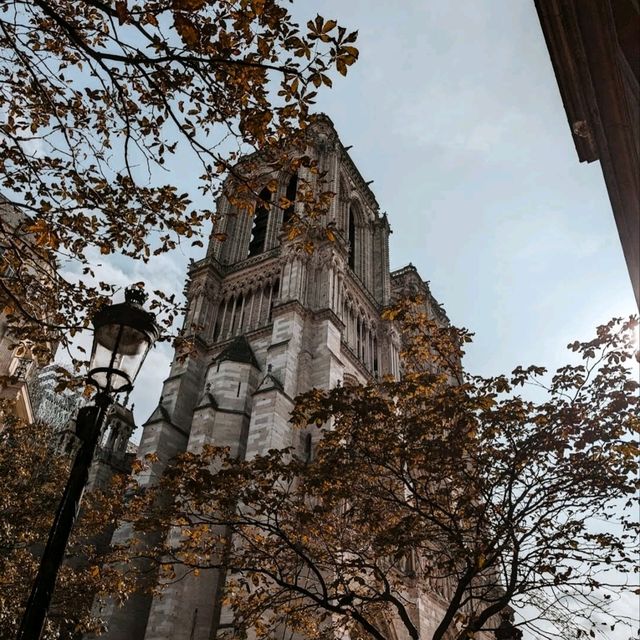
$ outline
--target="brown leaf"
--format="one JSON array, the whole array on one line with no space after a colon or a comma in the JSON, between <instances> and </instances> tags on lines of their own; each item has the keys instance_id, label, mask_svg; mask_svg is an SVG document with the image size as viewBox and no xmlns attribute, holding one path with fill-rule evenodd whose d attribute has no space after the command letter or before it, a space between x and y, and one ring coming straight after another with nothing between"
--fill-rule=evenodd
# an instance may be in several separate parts
<instances>
[{"instance_id":1,"label":"brown leaf","mask_svg":"<svg viewBox=\"0 0 640 640\"><path fill-rule=\"evenodd\" d=\"M150 24L156 27L160 26L156 17L153 13L146 13L144 17L144 20L146 24Z\"/></svg>"},{"instance_id":2,"label":"brown leaf","mask_svg":"<svg viewBox=\"0 0 640 640\"><path fill-rule=\"evenodd\" d=\"M198 11L206 5L206 0L174 0L173 5L175 10L180 11Z\"/></svg>"},{"instance_id":3,"label":"brown leaf","mask_svg":"<svg viewBox=\"0 0 640 640\"><path fill-rule=\"evenodd\" d=\"M336 27L337 23L335 20L328 20L324 25L322 29L322 33L326 34Z\"/></svg>"},{"instance_id":4,"label":"brown leaf","mask_svg":"<svg viewBox=\"0 0 640 640\"><path fill-rule=\"evenodd\" d=\"M174 13L174 25L177 31L187 46L192 47L196 47L199 43L200 36L199 31L195 24L187 17L182 13Z\"/></svg>"},{"instance_id":5,"label":"brown leaf","mask_svg":"<svg viewBox=\"0 0 640 640\"><path fill-rule=\"evenodd\" d=\"M115 10L118 17L119 24L122 25L129 22L130 16L127 6L126 0L117 0L115 6Z\"/></svg>"}]
</instances>

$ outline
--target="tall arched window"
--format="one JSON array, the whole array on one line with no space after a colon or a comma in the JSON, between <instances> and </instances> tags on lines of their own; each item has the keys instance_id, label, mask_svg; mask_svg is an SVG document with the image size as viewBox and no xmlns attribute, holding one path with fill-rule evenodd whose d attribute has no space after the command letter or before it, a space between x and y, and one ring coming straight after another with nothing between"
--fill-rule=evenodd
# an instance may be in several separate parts
<instances>
[{"instance_id":1,"label":"tall arched window","mask_svg":"<svg viewBox=\"0 0 640 640\"><path fill-rule=\"evenodd\" d=\"M220 312L219 310L218 317L215 323L213 332L213 336L214 342L219 337L221 328L220 319Z\"/></svg>"},{"instance_id":2,"label":"tall arched window","mask_svg":"<svg viewBox=\"0 0 640 640\"><path fill-rule=\"evenodd\" d=\"M285 196L287 200L291 203L283 212L283 227L289 224L294 215L298 180L297 174L291 175L291 177L287 185Z\"/></svg>"},{"instance_id":3,"label":"tall arched window","mask_svg":"<svg viewBox=\"0 0 640 640\"><path fill-rule=\"evenodd\" d=\"M350 205L348 215L348 237L347 235L349 253L348 260L348 264L351 269L355 271L355 243L356 239L355 226L355 214L353 206Z\"/></svg>"},{"instance_id":4,"label":"tall arched window","mask_svg":"<svg viewBox=\"0 0 640 640\"><path fill-rule=\"evenodd\" d=\"M377 378L379 373L378 352L377 338L374 335L373 342L373 368L375 377Z\"/></svg>"},{"instance_id":5,"label":"tall arched window","mask_svg":"<svg viewBox=\"0 0 640 640\"><path fill-rule=\"evenodd\" d=\"M345 178L341 175L339 183L338 201L339 211L337 223L340 231L346 233L348 228L348 224L350 205L350 191Z\"/></svg>"},{"instance_id":6,"label":"tall arched window","mask_svg":"<svg viewBox=\"0 0 640 640\"><path fill-rule=\"evenodd\" d=\"M269 214L269 203L271 199L271 192L266 186L260 193L256 205L252 230L248 253L248 257L260 254L264 251Z\"/></svg>"}]
</instances>

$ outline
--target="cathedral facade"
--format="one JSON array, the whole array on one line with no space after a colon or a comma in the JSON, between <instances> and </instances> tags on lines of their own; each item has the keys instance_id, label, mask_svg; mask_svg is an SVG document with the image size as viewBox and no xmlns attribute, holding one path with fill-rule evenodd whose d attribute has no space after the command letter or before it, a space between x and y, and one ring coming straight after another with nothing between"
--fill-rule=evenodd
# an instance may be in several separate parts
<instances>
[{"instance_id":1,"label":"cathedral facade","mask_svg":"<svg viewBox=\"0 0 640 640\"><path fill-rule=\"evenodd\" d=\"M299 238L285 232L290 209L263 204L295 199L297 180L314 185L314 175L301 166L297 173L279 175L275 189L257 200L252 216L235 208L223 195L217 203L221 221L203 259L192 264L188 276L185 333L191 337L193 346L187 354L176 354L157 407L144 426L138 455L155 454L153 463L142 483L151 483L175 455L185 451L199 451L206 443L229 447L235 455L249 458L275 448L294 447L303 459L312 456L318 430L301 431L293 429L288 420L297 395L312 388L329 389L339 384L366 383L386 375L401 376L400 336L393 324L381 318L382 309L401 293L422 293L429 312L444 324L448 319L413 266L389 271L389 224L375 197L344 148L328 118L323 118L314 128L307 152L314 160L334 196L322 224L333 232L316 237L312 251L301 250ZM108 640L209 640L234 624L222 604L223 578L215 572L205 577L187 577L165 588L161 596L134 595L123 608L110 607L100 612L108 625Z\"/></svg>"}]
</instances>

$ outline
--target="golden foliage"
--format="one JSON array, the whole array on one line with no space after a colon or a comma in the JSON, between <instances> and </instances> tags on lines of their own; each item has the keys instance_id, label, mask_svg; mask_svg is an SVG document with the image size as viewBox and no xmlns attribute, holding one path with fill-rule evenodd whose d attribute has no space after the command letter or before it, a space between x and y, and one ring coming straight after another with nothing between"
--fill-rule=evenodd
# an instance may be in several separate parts
<instances>
[{"instance_id":1,"label":"golden foliage","mask_svg":"<svg viewBox=\"0 0 640 640\"><path fill-rule=\"evenodd\" d=\"M638 449L632 438L638 427L638 384L628 368L635 348L632 335L638 321L617 319L598 329L597 339L572 345L584 362L562 368L547 382L542 367L517 368L509 375L482 377L463 372L460 364L468 332L431 322L414 303L402 302L384 315L399 324L405 345L404 378L307 392L297 399L291 422L299 429L323 431L310 461L296 448L270 452L247 461L230 457L228 450L212 447L182 456L153 489L147 490L127 516L139 534L172 530L171 543L147 549L148 558L166 558L173 575L212 567L227 570L226 603L234 609L236 633L252 629L257 638L270 639L285 619L288 630L316 640L347 630L355 637L386 639L384 620L394 620L411 639L421 637L410 609L413 586L433 591L444 604L432 640L468 638L495 627L496 614L508 605L522 607L523 622L539 616L565 637L621 621L604 607L606 600L626 587L608 580L601 570L612 566L624 573L634 570L637 532ZM523 384L543 389L546 397L535 403L517 392ZM609 521L607 534L590 527L593 517ZM565 613L580 610L580 620Z\"/></svg>"}]
</instances>

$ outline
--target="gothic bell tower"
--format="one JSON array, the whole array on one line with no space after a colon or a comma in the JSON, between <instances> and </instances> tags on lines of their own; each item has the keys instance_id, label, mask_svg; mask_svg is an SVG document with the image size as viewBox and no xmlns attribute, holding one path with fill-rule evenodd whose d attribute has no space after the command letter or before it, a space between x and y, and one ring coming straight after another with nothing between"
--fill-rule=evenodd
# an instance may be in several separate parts
<instances>
[{"instance_id":1,"label":"gothic bell tower","mask_svg":"<svg viewBox=\"0 0 640 640\"><path fill-rule=\"evenodd\" d=\"M153 453L156 461L141 482L150 484L177 453L199 450L207 443L227 447L237 456L249 458L273 448L293 447L302 456L311 456L318 430L307 433L293 430L288 421L296 395L312 388L328 389L345 382L366 382L388 375L399 376L399 335L393 326L381 318L381 311L391 300L395 280L390 273L388 247L389 225L374 196L341 143L330 120L322 116L309 134L306 152L318 168L317 173L302 166L258 188L251 213L237 207L223 195L217 204L220 223L203 259L191 264L187 287L188 309L183 330L193 346L187 354L176 355L157 407L145 425L138 455ZM135 596L125 607L106 612L109 640L208 640L233 622L220 603L224 577L213 570L196 578L189 576L167 587L160 597ZM304 250L302 237L284 233L293 215L303 217L302 202L297 201L301 182L314 188L320 174L334 196L319 226L333 231L315 236L312 251Z\"/></svg>"}]
</instances>

